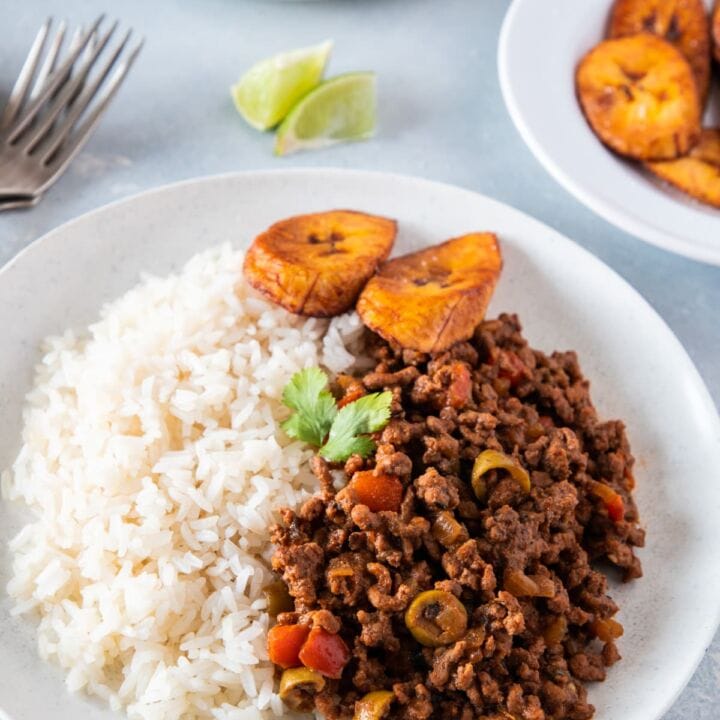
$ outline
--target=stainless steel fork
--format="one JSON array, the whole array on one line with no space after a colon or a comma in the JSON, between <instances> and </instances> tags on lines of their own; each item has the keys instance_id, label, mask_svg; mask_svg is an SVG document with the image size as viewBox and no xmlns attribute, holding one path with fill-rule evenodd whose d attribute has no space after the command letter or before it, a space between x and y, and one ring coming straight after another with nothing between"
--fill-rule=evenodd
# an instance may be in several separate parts
<instances>
[{"instance_id":1,"label":"stainless steel fork","mask_svg":"<svg viewBox=\"0 0 720 720\"><path fill-rule=\"evenodd\" d=\"M126 76L142 47L142 40L126 52L133 31L128 30L120 41L104 55L108 58L100 65L100 59L118 26L116 21L107 31L100 31L104 19L101 15L89 29L77 31L71 41L66 59L59 61L66 32L65 24L61 23L43 59L52 21L48 20L39 31L0 119L0 210L34 205L45 190L55 182L88 139Z\"/></svg>"}]
</instances>

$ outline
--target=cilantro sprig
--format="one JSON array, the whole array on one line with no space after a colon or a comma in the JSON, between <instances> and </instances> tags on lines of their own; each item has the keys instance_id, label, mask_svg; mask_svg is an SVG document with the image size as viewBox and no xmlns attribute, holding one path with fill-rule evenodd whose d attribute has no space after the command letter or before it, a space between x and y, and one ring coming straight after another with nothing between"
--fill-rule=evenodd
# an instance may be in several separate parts
<instances>
[{"instance_id":1,"label":"cilantro sprig","mask_svg":"<svg viewBox=\"0 0 720 720\"><path fill-rule=\"evenodd\" d=\"M378 431L386 425L390 417L390 406L392 399L392 393L387 391L382 393L374 393L364 396L345 406L338 412L330 428L328 439L320 449L320 455L331 461L342 461L354 454L359 454L366 458L375 448L375 442L366 434Z\"/></svg>"},{"instance_id":2,"label":"cilantro sprig","mask_svg":"<svg viewBox=\"0 0 720 720\"><path fill-rule=\"evenodd\" d=\"M324 372L315 366L295 373L283 391L282 402L295 412L281 425L288 436L315 446L322 457L333 462L343 462L356 453L366 458L375 448L375 442L367 435L383 428L389 422L392 393L388 391L368 394L338 410L335 400L328 388L328 379Z\"/></svg>"},{"instance_id":3,"label":"cilantro sprig","mask_svg":"<svg viewBox=\"0 0 720 720\"><path fill-rule=\"evenodd\" d=\"M281 425L289 436L318 447L322 445L338 412L334 398L328 389L328 378L319 367L310 367L295 373L284 389L282 399L283 403L296 412Z\"/></svg>"}]
</instances>

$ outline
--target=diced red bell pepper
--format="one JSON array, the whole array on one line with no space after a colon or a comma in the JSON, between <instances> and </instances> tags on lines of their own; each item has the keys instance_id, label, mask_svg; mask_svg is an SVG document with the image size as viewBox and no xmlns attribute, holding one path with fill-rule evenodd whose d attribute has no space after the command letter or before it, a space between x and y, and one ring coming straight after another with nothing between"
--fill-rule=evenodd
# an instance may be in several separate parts
<instances>
[{"instance_id":1,"label":"diced red bell pepper","mask_svg":"<svg viewBox=\"0 0 720 720\"><path fill-rule=\"evenodd\" d=\"M314 627L310 632L300 652L299 657L304 666L330 678L339 679L344 668L350 660L351 654L346 644L339 635L333 634L320 627Z\"/></svg>"},{"instance_id":2,"label":"diced red bell pepper","mask_svg":"<svg viewBox=\"0 0 720 720\"><path fill-rule=\"evenodd\" d=\"M609 516L614 522L618 522L624 519L624 515L625 511L622 496L618 494L615 490L605 483L592 481L590 485L591 492L602 500L607 510Z\"/></svg>"},{"instance_id":3,"label":"diced red bell pepper","mask_svg":"<svg viewBox=\"0 0 720 720\"><path fill-rule=\"evenodd\" d=\"M301 666L300 652L310 632L308 626L296 624L289 625L277 625L270 629L268 636L268 650L270 661L284 669Z\"/></svg>"},{"instance_id":4,"label":"diced red bell pepper","mask_svg":"<svg viewBox=\"0 0 720 720\"><path fill-rule=\"evenodd\" d=\"M468 367L464 362L455 361L450 366L450 374L451 378L447 394L447 403L453 408L457 410L465 407L472 401L472 377Z\"/></svg>"},{"instance_id":5,"label":"diced red bell pepper","mask_svg":"<svg viewBox=\"0 0 720 720\"><path fill-rule=\"evenodd\" d=\"M398 512L402 501L403 491L402 483L395 476L387 474L376 475L370 470L365 471L359 471L354 474L350 484L351 489L355 492L359 503L365 505L373 512L386 511Z\"/></svg>"}]
</instances>

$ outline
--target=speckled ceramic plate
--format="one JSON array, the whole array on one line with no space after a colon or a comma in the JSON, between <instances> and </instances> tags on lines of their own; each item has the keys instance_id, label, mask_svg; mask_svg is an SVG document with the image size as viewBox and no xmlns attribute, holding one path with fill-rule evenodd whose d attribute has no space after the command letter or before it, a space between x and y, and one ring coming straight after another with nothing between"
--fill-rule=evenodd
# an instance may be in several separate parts
<instances>
[{"instance_id":1,"label":"speckled ceramic plate","mask_svg":"<svg viewBox=\"0 0 720 720\"><path fill-rule=\"evenodd\" d=\"M608 221L641 239L671 251L702 261L720 265L720 210L700 203L660 182L637 165L614 154L597 139L586 122L575 96L574 79L575 67L582 56L604 37L612 0L513 0L504 21L498 48L498 68L503 95L509 112L518 130L531 150L550 174L579 200ZM720 93L716 89L707 105L706 124L716 126L720 121ZM713 0L704 0L709 7Z\"/></svg>"},{"instance_id":2,"label":"speckled ceramic plate","mask_svg":"<svg viewBox=\"0 0 720 720\"><path fill-rule=\"evenodd\" d=\"M301 170L239 174L181 183L110 205L58 228L28 248L0 272L0 468L9 465L19 447L22 399L29 388L41 338L69 327L81 327L96 318L101 305L134 285L142 272L167 273L204 248L229 240L240 246L273 221L292 214L342 206L397 217L400 230L395 252L402 252L473 230L495 230L501 238L506 263L490 313L506 310L519 313L531 344L545 350L576 348L601 416L624 418L637 459L638 502L648 533L648 546L641 554L646 577L629 585L614 584L612 592L619 604L626 632L619 644L624 660L609 671L608 681L590 688L598 720L657 720L689 679L716 627L720 608L720 568L717 562L720 533L720 421L700 377L676 338L645 301L613 271L571 241L516 210L469 191L407 177L335 170ZM0 589L0 715L13 720L108 720L115 716L95 702L66 694L61 671L38 660L31 621L10 617L10 601ZM21 509L0 504L0 548L23 522ZM0 588L8 581L9 560L5 551L0 556Z\"/></svg>"}]
</instances>

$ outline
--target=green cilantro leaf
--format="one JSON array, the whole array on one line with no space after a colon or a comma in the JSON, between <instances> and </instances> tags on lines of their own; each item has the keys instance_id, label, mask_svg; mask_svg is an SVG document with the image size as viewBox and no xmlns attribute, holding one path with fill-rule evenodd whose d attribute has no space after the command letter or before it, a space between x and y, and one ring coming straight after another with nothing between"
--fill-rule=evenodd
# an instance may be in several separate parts
<instances>
[{"instance_id":1,"label":"green cilantro leaf","mask_svg":"<svg viewBox=\"0 0 720 720\"><path fill-rule=\"evenodd\" d=\"M338 410L334 399L328 388L328 379L324 372L315 366L295 373L283 391L282 401L288 407L295 411L282 425L288 436L319 447L319 454L332 462L342 462L355 453L365 457L375 450L375 442L367 435L383 428L389 420L393 393L387 391L366 395Z\"/></svg>"},{"instance_id":2,"label":"green cilantro leaf","mask_svg":"<svg viewBox=\"0 0 720 720\"><path fill-rule=\"evenodd\" d=\"M342 408L337 414L332 423L327 441L321 448L319 452L322 457L334 462L342 462L355 453L365 456L369 455L375 447L373 440L365 435L381 429L386 425L390 417L390 408L393 396L391 392L387 391L380 393L374 393L364 396Z\"/></svg>"},{"instance_id":3,"label":"green cilantro leaf","mask_svg":"<svg viewBox=\"0 0 720 720\"><path fill-rule=\"evenodd\" d=\"M289 437L301 440L317 447L322 446L338 413L334 398L328 389L328 378L318 367L310 367L295 373L283 391L282 402L296 412L281 425Z\"/></svg>"},{"instance_id":4,"label":"green cilantro leaf","mask_svg":"<svg viewBox=\"0 0 720 720\"><path fill-rule=\"evenodd\" d=\"M332 462L343 462L349 458L352 454L357 454L363 457L367 457L375 450L376 444L370 437L366 436L351 436L342 437L330 440L320 449L319 454L326 459Z\"/></svg>"}]
</instances>

